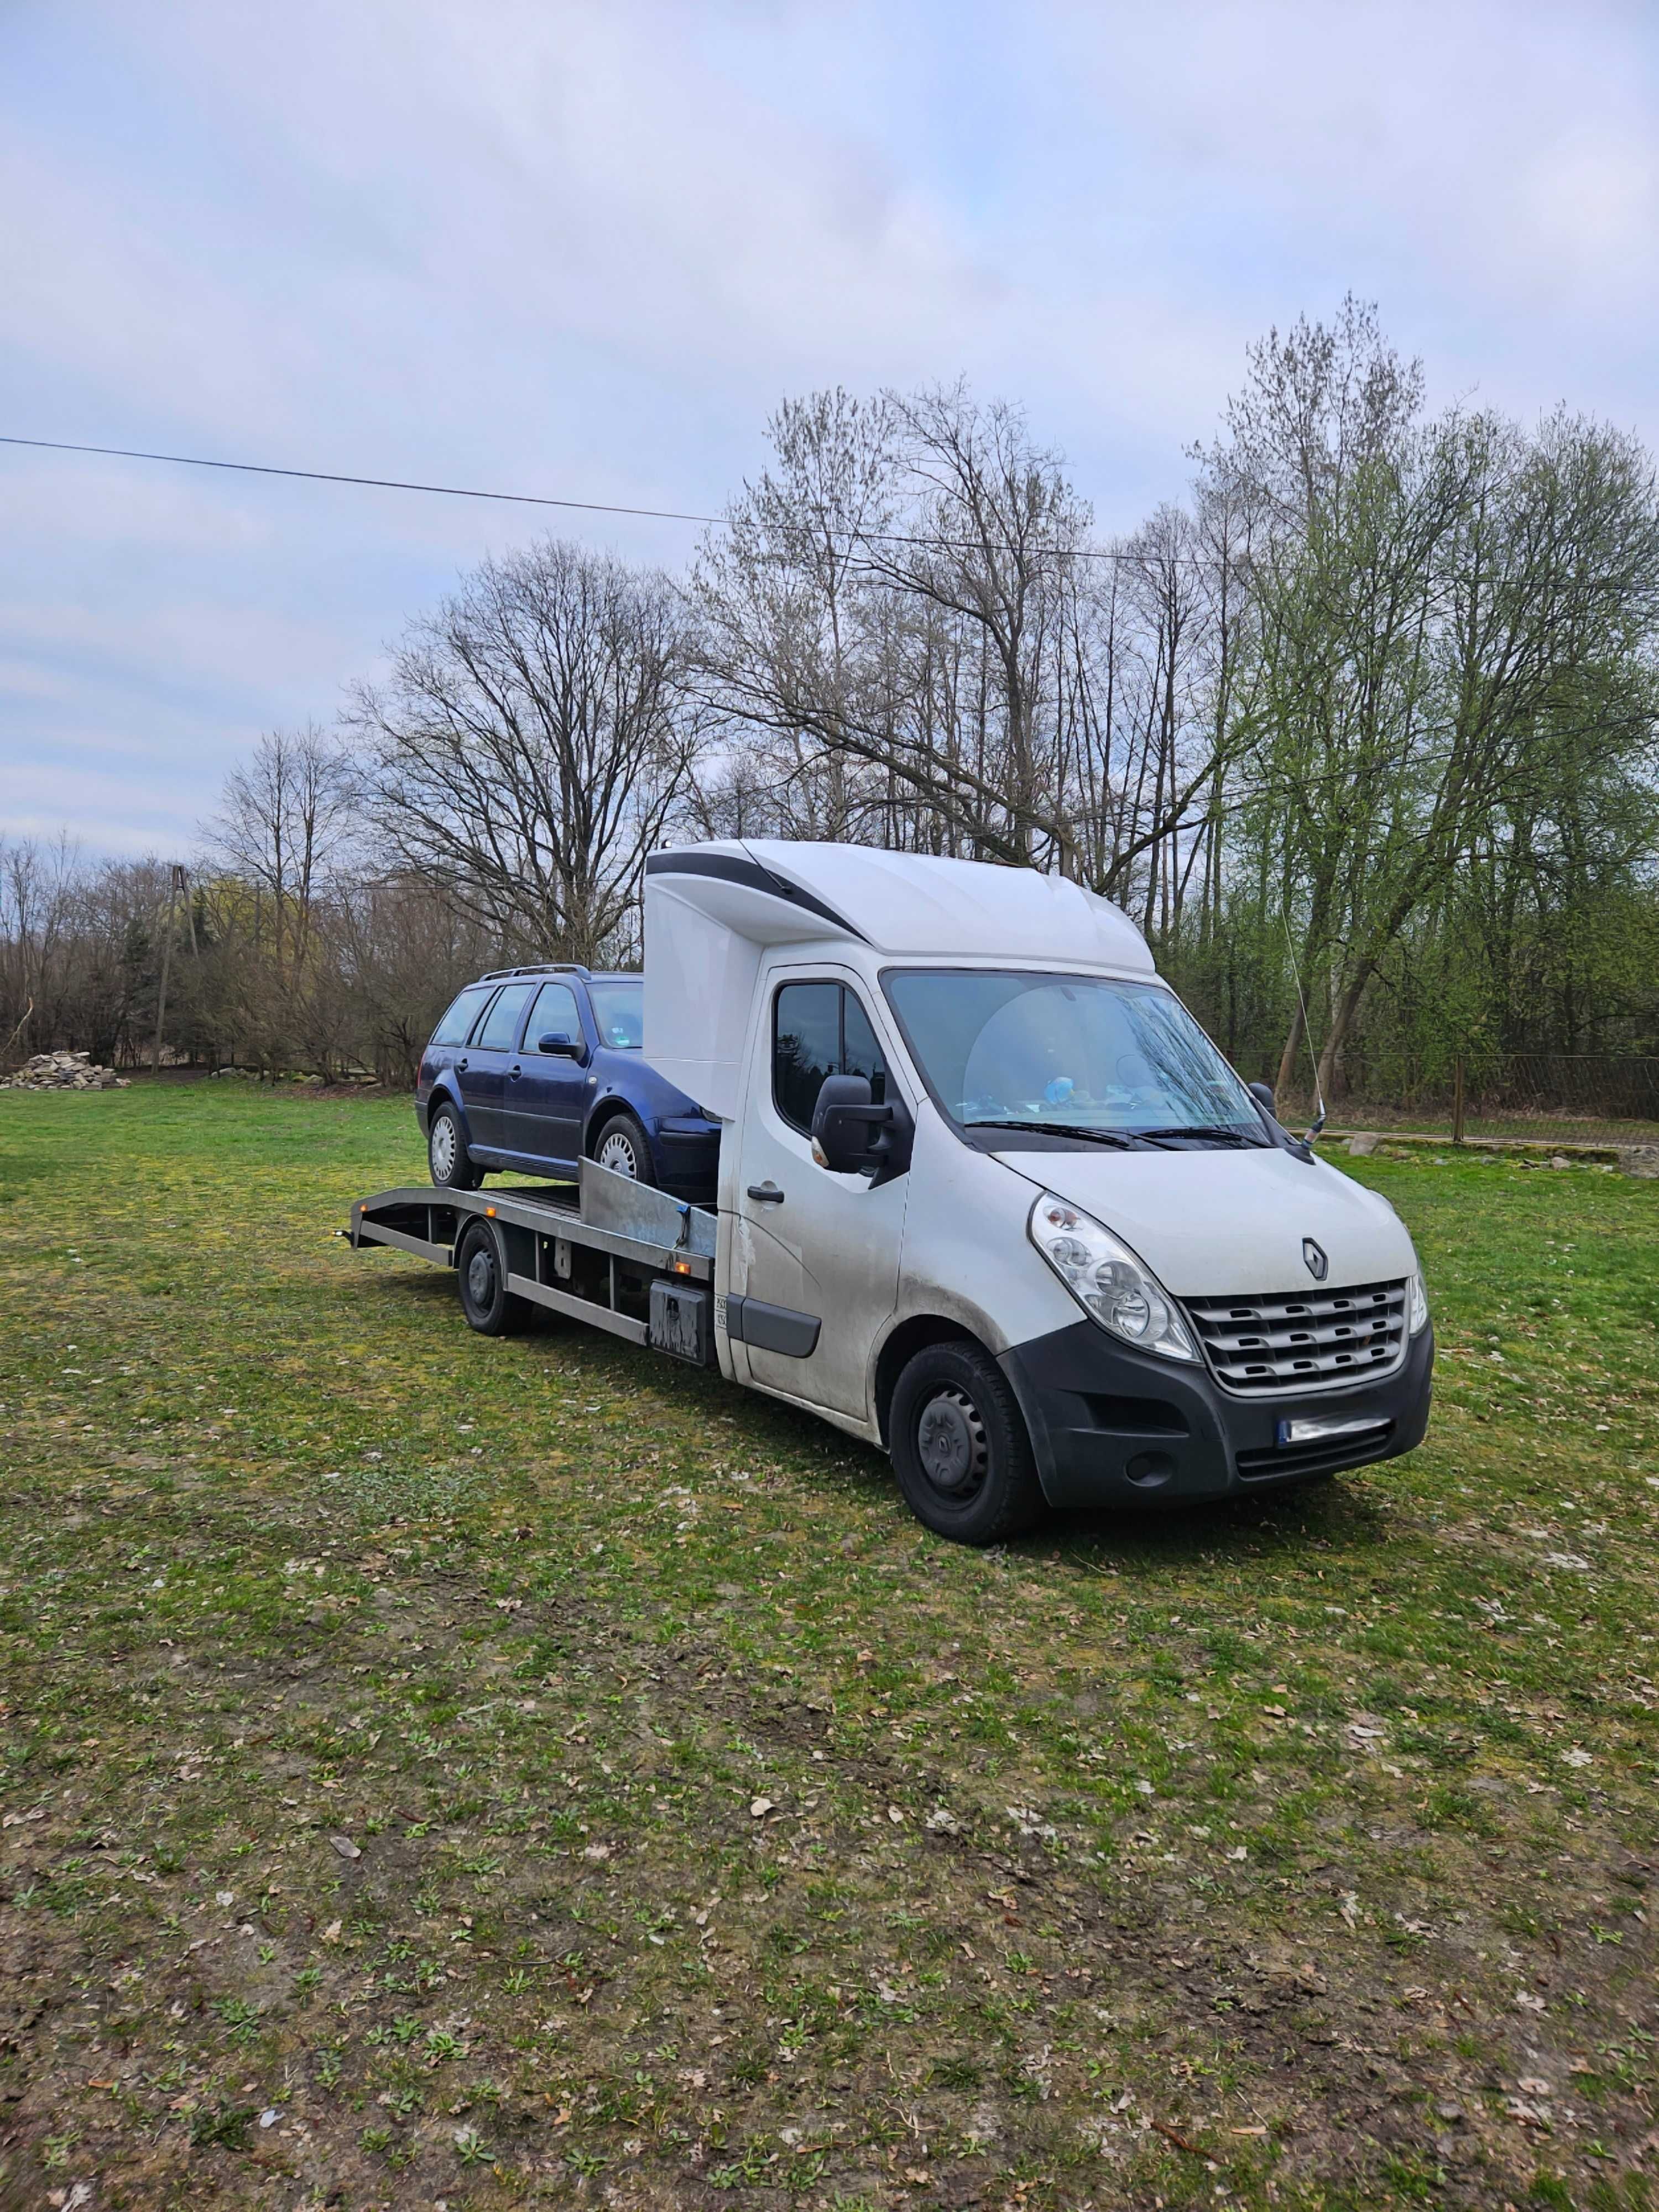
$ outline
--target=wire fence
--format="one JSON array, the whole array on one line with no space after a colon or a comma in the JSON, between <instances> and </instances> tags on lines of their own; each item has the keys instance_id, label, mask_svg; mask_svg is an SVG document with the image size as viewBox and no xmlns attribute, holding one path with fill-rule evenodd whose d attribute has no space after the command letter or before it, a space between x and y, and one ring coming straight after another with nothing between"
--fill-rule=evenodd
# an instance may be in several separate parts
<instances>
[{"instance_id":1,"label":"wire fence","mask_svg":"<svg viewBox=\"0 0 1659 2212\"><path fill-rule=\"evenodd\" d=\"M1470 1144L1489 1139L1586 1144L1613 1147L1659 1144L1659 1058L1612 1054L1473 1054L1458 1057L1432 1073L1408 1069L1391 1085L1371 1084L1328 1102L1331 1129L1420 1133ZM1307 1100L1298 1100L1298 1110L1310 1110Z\"/></svg>"}]
</instances>

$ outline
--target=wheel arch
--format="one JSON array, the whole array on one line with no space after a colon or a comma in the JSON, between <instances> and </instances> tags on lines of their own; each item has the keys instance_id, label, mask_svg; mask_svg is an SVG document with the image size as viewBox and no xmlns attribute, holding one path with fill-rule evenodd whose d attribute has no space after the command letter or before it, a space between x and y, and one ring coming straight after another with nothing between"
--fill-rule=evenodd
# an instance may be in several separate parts
<instances>
[{"instance_id":1,"label":"wheel arch","mask_svg":"<svg viewBox=\"0 0 1659 2212\"><path fill-rule=\"evenodd\" d=\"M965 1342L994 1357L982 1338L959 1321L934 1312L912 1315L898 1323L882 1343L877 1359L874 1379L874 1406L881 1443L884 1449L890 1444L890 1410L897 1382L907 1363L920 1352L939 1343Z\"/></svg>"},{"instance_id":2,"label":"wheel arch","mask_svg":"<svg viewBox=\"0 0 1659 2212\"><path fill-rule=\"evenodd\" d=\"M471 1134L470 1125L464 1104L457 1093L440 1083L434 1083L424 1105L424 1126L428 1134L438 1111L446 1105L453 1109L459 1122L464 1137L470 1141Z\"/></svg>"},{"instance_id":3,"label":"wheel arch","mask_svg":"<svg viewBox=\"0 0 1659 2212\"><path fill-rule=\"evenodd\" d=\"M594 1098L587 1104L582 1125L580 1147L583 1155L592 1158L599 1137L605 1124L623 1111L634 1112L627 1102L614 1092L607 1092Z\"/></svg>"},{"instance_id":4,"label":"wheel arch","mask_svg":"<svg viewBox=\"0 0 1659 2212\"><path fill-rule=\"evenodd\" d=\"M626 1117L641 1130L653 1165L660 1172L659 1150L653 1117L630 1099L616 1092L597 1098L590 1108L583 1128L580 1146L582 1157L595 1158L597 1146L610 1122Z\"/></svg>"}]
</instances>

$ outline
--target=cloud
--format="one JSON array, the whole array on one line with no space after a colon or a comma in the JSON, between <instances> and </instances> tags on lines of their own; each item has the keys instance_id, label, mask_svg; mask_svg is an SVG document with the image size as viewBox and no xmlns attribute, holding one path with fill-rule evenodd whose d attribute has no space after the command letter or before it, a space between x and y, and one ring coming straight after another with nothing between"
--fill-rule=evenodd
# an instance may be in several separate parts
<instances>
[{"instance_id":1,"label":"cloud","mask_svg":"<svg viewBox=\"0 0 1659 2212\"><path fill-rule=\"evenodd\" d=\"M168 859L190 851L194 838L181 835L181 823L193 823L198 806L195 781L153 759L142 775L121 775L109 769L25 763L9 768L6 816L0 836L51 841L68 822L77 841L89 849L126 858L157 854Z\"/></svg>"},{"instance_id":2,"label":"cloud","mask_svg":"<svg viewBox=\"0 0 1659 2212\"><path fill-rule=\"evenodd\" d=\"M191 558L244 559L270 543L275 534L270 519L253 500L228 494L224 480L181 471L64 454L0 448L5 462L4 529L13 539L73 532L85 551L98 546L108 553L159 552Z\"/></svg>"},{"instance_id":3,"label":"cloud","mask_svg":"<svg viewBox=\"0 0 1659 2212\"><path fill-rule=\"evenodd\" d=\"M1504 0L1362 0L1334 9L1319 0L1262 0L1245 8L1218 0L1174 0L1156 10L1066 9L1060 21L1095 100L1133 84L1140 95L1123 118L1139 162L1172 193L1173 228L1186 252L1204 255L1204 234L1249 242L1240 271L1340 258L1360 287L1367 267L1391 276L1396 299L1460 301L1479 316L1534 315L1551 301L1600 318L1627 314L1634 295L1651 313L1659 120L1652 16L1587 0L1571 9ZM1537 329L1533 342L1540 363L1560 335Z\"/></svg>"},{"instance_id":4,"label":"cloud","mask_svg":"<svg viewBox=\"0 0 1659 2212\"><path fill-rule=\"evenodd\" d=\"M711 512L761 459L763 417L787 392L954 378L1026 401L1037 434L1064 448L1105 527L1124 527L1185 482L1184 447L1210 430L1253 336L1358 290L1444 396L1467 391L1530 415L1558 398L1651 426L1656 177L1654 24L1644 10L1495 0L1189 0L891 5L549 0L190 0L137 14L101 0L7 15L0 105L0 429ZM155 807L184 840L238 751L261 726L332 714L344 684L481 554L548 529L677 566L696 538L684 528L0 452L0 605L5 607L0 812L50 803L43 763L74 763L58 788L76 820L119 821L94 788L98 749L120 790L149 759Z\"/></svg>"},{"instance_id":5,"label":"cloud","mask_svg":"<svg viewBox=\"0 0 1659 2212\"><path fill-rule=\"evenodd\" d=\"M350 631L330 623L319 613L307 620L277 609L173 599L139 619L126 621L79 601L0 601L0 640L32 647L35 661L48 660L84 673L141 672L155 684L185 689L191 682L222 694L224 685L251 684L261 691L283 680L281 672L333 659L356 641Z\"/></svg>"}]
</instances>

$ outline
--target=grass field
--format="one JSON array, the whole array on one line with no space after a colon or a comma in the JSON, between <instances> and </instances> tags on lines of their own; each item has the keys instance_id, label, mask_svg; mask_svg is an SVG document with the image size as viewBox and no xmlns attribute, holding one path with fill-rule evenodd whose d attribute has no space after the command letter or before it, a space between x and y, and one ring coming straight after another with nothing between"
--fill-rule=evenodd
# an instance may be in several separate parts
<instances>
[{"instance_id":1,"label":"grass field","mask_svg":"<svg viewBox=\"0 0 1659 2212\"><path fill-rule=\"evenodd\" d=\"M0 2206L616 2207L1659 2205L1659 1183L1471 1162L1355 1163L1401 1209L1424 1253L1443 1348L1431 1441L1417 1455L1297 1497L1144 1521L1069 1519L1000 1554L951 1548L905 1516L883 1461L821 1425L572 1326L488 1342L465 1329L447 1276L333 1239L352 1194L419 1175L407 1105L141 1085L122 1093L0 1097Z\"/></svg>"}]
</instances>

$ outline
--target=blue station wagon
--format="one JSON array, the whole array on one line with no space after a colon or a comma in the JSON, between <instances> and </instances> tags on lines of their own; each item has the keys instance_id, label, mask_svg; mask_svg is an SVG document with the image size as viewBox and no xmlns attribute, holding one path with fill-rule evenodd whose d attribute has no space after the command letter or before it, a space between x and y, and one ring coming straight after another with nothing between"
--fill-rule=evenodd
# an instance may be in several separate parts
<instances>
[{"instance_id":1,"label":"blue station wagon","mask_svg":"<svg viewBox=\"0 0 1659 2212\"><path fill-rule=\"evenodd\" d=\"M416 1097L434 1186L476 1189L487 1172L514 1171L556 1179L575 1179L582 1156L695 1203L714 1203L720 1125L646 1061L642 1053L643 978L638 975L592 973L582 966L550 963L492 972L463 990L437 1025L421 1062Z\"/></svg>"}]
</instances>

